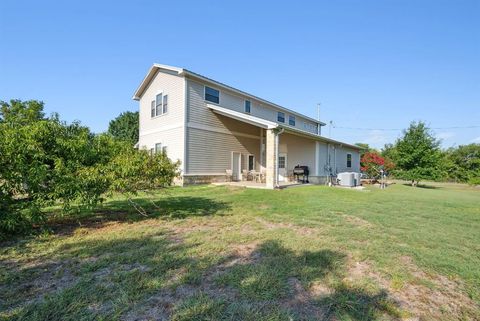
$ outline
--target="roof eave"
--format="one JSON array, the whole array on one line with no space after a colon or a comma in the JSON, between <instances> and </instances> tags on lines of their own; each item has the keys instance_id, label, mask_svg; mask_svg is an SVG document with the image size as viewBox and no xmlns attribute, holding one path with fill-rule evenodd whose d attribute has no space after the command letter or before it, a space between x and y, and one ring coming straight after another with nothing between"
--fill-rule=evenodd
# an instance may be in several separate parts
<instances>
[{"instance_id":1,"label":"roof eave","mask_svg":"<svg viewBox=\"0 0 480 321\"><path fill-rule=\"evenodd\" d=\"M179 75L182 75L184 70L183 68L180 68L166 65L155 63L150 68L147 74L142 81L140 85L135 92L132 98L134 100L140 100L141 97L150 83L153 79L158 70L162 69L175 72Z\"/></svg>"}]
</instances>

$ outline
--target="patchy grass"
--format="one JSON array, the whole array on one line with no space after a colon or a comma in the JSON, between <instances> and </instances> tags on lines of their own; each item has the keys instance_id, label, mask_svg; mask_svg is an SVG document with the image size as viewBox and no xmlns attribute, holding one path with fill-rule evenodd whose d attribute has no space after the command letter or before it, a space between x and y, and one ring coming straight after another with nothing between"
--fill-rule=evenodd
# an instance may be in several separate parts
<instances>
[{"instance_id":1,"label":"patchy grass","mask_svg":"<svg viewBox=\"0 0 480 321\"><path fill-rule=\"evenodd\" d=\"M0 249L0 319L13 320L365 320L479 320L480 314L480 190L459 185L440 184L427 188L414 188L397 184L384 191L371 186L366 192L313 186L276 191L206 186L173 189L166 194L156 194L152 198L142 195L137 200L151 213L149 217L138 215L121 199L111 199L94 213L84 212L73 218L51 217L51 234L3 243Z\"/></svg>"}]
</instances>

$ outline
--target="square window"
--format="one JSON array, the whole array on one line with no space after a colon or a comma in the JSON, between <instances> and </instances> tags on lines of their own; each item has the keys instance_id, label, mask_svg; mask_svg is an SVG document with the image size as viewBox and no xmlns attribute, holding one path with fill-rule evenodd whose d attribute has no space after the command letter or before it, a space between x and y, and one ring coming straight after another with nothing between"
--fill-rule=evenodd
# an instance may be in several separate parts
<instances>
[{"instance_id":1,"label":"square window","mask_svg":"<svg viewBox=\"0 0 480 321\"><path fill-rule=\"evenodd\" d=\"M217 90L210 87L205 86L205 100L215 103L219 104L219 96L220 92Z\"/></svg>"},{"instance_id":2,"label":"square window","mask_svg":"<svg viewBox=\"0 0 480 321\"><path fill-rule=\"evenodd\" d=\"M285 123L285 113L281 112L278 112L277 117L277 121L284 123Z\"/></svg>"}]
</instances>

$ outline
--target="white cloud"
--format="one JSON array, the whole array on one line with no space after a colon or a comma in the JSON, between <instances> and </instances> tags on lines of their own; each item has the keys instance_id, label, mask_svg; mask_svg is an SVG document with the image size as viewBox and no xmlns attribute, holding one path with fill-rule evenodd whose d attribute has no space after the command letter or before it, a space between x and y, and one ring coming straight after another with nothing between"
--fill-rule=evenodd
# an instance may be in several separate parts
<instances>
[{"instance_id":1,"label":"white cloud","mask_svg":"<svg viewBox=\"0 0 480 321\"><path fill-rule=\"evenodd\" d=\"M439 139L443 140L447 140L451 138L455 137L455 133L451 132L441 132L437 134L436 133L436 137Z\"/></svg>"},{"instance_id":2,"label":"white cloud","mask_svg":"<svg viewBox=\"0 0 480 321\"><path fill-rule=\"evenodd\" d=\"M377 130L370 130L366 136L362 141L362 142L366 143L375 148L379 148L383 147L386 143L390 143L393 142L391 137L384 132L385 131Z\"/></svg>"},{"instance_id":3,"label":"white cloud","mask_svg":"<svg viewBox=\"0 0 480 321\"><path fill-rule=\"evenodd\" d=\"M470 141L472 143L480 143L480 136L476 138L475 138Z\"/></svg>"}]
</instances>

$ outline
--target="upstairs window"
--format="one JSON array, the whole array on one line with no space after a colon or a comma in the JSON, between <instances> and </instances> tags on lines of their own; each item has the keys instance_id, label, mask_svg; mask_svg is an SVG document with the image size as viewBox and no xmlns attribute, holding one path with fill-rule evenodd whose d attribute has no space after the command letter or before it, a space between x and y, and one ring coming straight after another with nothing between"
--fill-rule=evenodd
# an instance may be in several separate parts
<instances>
[{"instance_id":1,"label":"upstairs window","mask_svg":"<svg viewBox=\"0 0 480 321\"><path fill-rule=\"evenodd\" d=\"M295 126L295 116L291 115L289 115L289 125L294 126Z\"/></svg>"},{"instance_id":2,"label":"upstairs window","mask_svg":"<svg viewBox=\"0 0 480 321\"><path fill-rule=\"evenodd\" d=\"M155 117L156 114L155 101L154 99L152 102L151 100L151 116L152 118Z\"/></svg>"},{"instance_id":3,"label":"upstairs window","mask_svg":"<svg viewBox=\"0 0 480 321\"><path fill-rule=\"evenodd\" d=\"M162 95L161 93L156 95L156 99L155 116L158 116L162 114Z\"/></svg>"},{"instance_id":4,"label":"upstairs window","mask_svg":"<svg viewBox=\"0 0 480 321\"><path fill-rule=\"evenodd\" d=\"M164 95L163 98L163 106L162 110L163 114L166 114L168 111L168 95Z\"/></svg>"},{"instance_id":5,"label":"upstairs window","mask_svg":"<svg viewBox=\"0 0 480 321\"><path fill-rule=\"evenodd\" d=\"M205 100L218 104L219 102L219 97L220 93L218 90L205 86Z\"/></svg>"},{"instance_id":6,"label":"upstairs window","mask_svg":"<svg viewBox=\"0 0 480 321\"><path fill-rule=\"evenodd\" d=\"M347 168L351 168L352 166L352 154L348 153L347 156Z\"/></svg>"},{"instance_id":7,"label":"upstairs window","mask_svg":"<svg viewBox=\"0 0 480 321\"><path fill-rule=\"evenodd\" d=\"M282 112L278 112L277 117L277 121L280 122L285 123L285 113Z\"/></svg>"},{"instance_id":8,"label":"upstairs window","mask_svg":"<svg viewBox=\"0 0 480 321\"><path fill-rule=\"evenodd\" d=\"M251 102L249 100L245 100L245 104L244 109L245 113L250 113L251 111Z\"/></svg>"},{"instance_id":9,"label":"upstairs window","mask_svg":"<svg viewBox=\"0 0 480 321\"><path fill-rule=\"evenodd\" d=\"M153 118L159 116L168 112L168 95L162 95L162 93L160 93L155 96L155 101L154 99L151 103L151 117Z\"/></svg>"}]
</instances>

